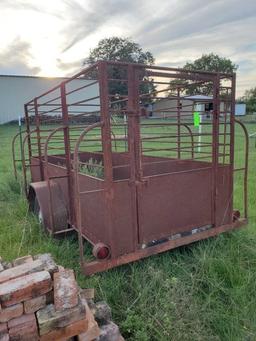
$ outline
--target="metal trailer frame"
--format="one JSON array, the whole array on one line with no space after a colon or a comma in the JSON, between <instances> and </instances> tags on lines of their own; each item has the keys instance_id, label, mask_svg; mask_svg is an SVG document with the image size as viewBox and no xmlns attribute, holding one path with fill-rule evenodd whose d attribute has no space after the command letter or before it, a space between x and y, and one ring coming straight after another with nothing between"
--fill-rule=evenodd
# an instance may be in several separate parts
<instances>
[{"instance_id":1,"label":"metal trailer frame","mask_svg":"<svg viewBox=\"0 0 256 341\"><path fill-rule=\"evenodd\" d=\"M234 118L235 104L235 74L227 74L187 70L175 68L116 62L100 61L24 105L26 130L14 136L12 146L14 171L17 178L17 163L22 162L24 188L32 210L38 213L47 231L54 235L77 231L79 240L80 259L83 272L89 275L219 234L246 224L247 214L248 135L245 126ZM213 108L209 122L203 123L209 131L198 133L194 128L189 105L181 105L186 96L185 89L211 84ZM172 106L163 109L165 120L145 120L148 114L145 101L150 102L166 98L163 94L171 89L169 96L174 102ZM233 209L233 176L235 171L242 171L244 178L244 208L243 217ZM241 125L245 138L245 167L234 169L234 146L235 124ZM82 173L82 167L91 168L90 161L92 157L98 161L93 167L104 168L104 179ZM92 244L95 260L86 261L84 243L85 239ZM91 124L85 124L81 120L93 114L97 120ZM23 139L21 156L16 146L21 134ZM97 86L95 96L87 97L88 89ZM113 92L117 83L123 88L122 93L117 95ZM78 101L73 99L73 93L79 93L82 98ZM93 152L83 149L83 143L88 143ZM124 135L117 135L118 129L124 130ZM95 151L96 146L101 145L101 151ZM30 170L31 183L28 178L27 170ZM164 148L154 147L155 142ZM113 120L116 113L119 121ZM200 142L195 141L200 134Z\"/></svg>"}]
</instances>

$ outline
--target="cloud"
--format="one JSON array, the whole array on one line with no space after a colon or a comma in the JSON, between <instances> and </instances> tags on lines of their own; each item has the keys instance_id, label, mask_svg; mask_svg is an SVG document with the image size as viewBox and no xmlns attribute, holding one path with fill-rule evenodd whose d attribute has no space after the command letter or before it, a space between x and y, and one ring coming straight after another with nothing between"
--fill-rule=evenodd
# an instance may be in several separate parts
<instances>
[{"instance_id":1,"label":"cloud","mask_svg":"<svg viewBox=\"0 0 256 341\"><path fill-rule=\"evenodd\" d=\"M255 37L256 15L256 1L250 0L244 4L237 0L213 1L207 2L200 0L196 0L192 2L184 1L180 1L175 4L170 2L165 8L161 15L156 15L145 21L134 30L133 38L137 37L138 41L144 48L148 49L152 52L156 59L157 64L168 66L182 66L188 61L192 61L203 54L212 52L231 59L235 63L240 65L238 72L237 92L240 96L246 87L254 86L252 78L256 79L256 54Z\"/></svg>"},{"instance_id":2,"label":"cloud","mask_svg":"<svg viewBox=\"0 0 256 341\"><path fill-rule=\"evenodd\" d=\"M47 9L47 5L46 7L43 2L35 4L35 1L23 0L15 0L17 1L9 0L1 0L0 4L0 8L7 9L5 8L11 9L17 11L17 10L30 11L38 12L42 14L45 14L57 17L62 19L62 17L61 13L57 12L56 11Z\"/></svg>"},{"instance_id":3,"label":"cloud","mask_svg":"<svg viewBox=\"0 0 256 341\"><path fill-rule=\"evenodd\" d=\"M4 25L7 29L1 40L5 45L9 34L9 45L0 47L0 56L9 66L0 60L0 70L15 70L38 73L38 69L30 67L33 58L41 68L41 75L45 73L62 75L71 73L81 67L83 59L88 56L90 49L95 47L100 39L115 35L130 37L141 45L143 49L151 51L156 59L156 63L169 66L182 66L188 61L192 61L205 53L213 52L230 59L240 66L238 70L238 90L240 94L246 88L254 85L256 65L255 27L256 23L256 0L249 0L242 2L238 0L213 0L209 1L201 0L129 0L46 0L42 1L26 0L0 0L0 9L6 9L4 17L10 16ZM10 52L10 63L8 63L8 51L14 51L16 44L21 52L16 57ZM16 39L18 27L23 33L19 32L20 40ZM8 27L10 22L15 23Z\"/></svg>"},{"instance_id":4,"label":"cloud","mask_svg":"<svg viewBox=\"0 0 256 341\"><path fill-rule=\"evenodd\" d=\"M34 75L40 72L40 67L34 67L30 66L30 61L32 57L30 50L30 45L27 41L23 41L18 37L9 44L4 50L0 52L0 67L1 73L17 73L30 74Z\"/></svg>"},{"instance_id":5,"label":"cloud","mask_svg":"<svg viewBox=\"0 0 256 341\"><path fill-rule=\"evenodd\" d=\"M57 67L64 72L66 76L70 76L74 73L79 71L81 69L82 65L82 63L80 59L76 61L68 62L66 62L58 58L56 61Z\"/></svg>"},{"instance_id":6,"label":"cloud","mask_svg":"<svg viewBox=\"0 0 256 341\"><path fill-rule=\"evenodd\" d=\"M142 5L139 5L136 0L132 0L128 1L124 0L108 0L110 1L99 0L95 1L91 0L86 2L82 5L78 1L72 0L63 0L64 5L66 6L65 15L65 26L61 33L65 36L66 44L64 47L62 52L66 52L79 42L97 31L105 25L118 19L122 16L124 18L126 14L131 15L136 8L141 8Z\"/></svg>"},{"instance_id":7,"label":"cloud","mask_svg":"<svg viewBox=\"0 0 256 341\"><path fill-rule=\"evenodd\" d=\"M166 13L159 18L149 21L135 33L138 39L143 39L144 44L151 46L156 43L161 44L164 42L168 42L174 39L180 39L186 37L191 37L196 34L205 32L209 29L216 27L223 24L235 25L237 21L256 16L256 2L252 0L247 1L246 6L242 6L240 0L210 1L206 2L202 0L194 0L193 2L179 1L175 9L171 5L166 9Z\"/></svg>"}]
</instances>

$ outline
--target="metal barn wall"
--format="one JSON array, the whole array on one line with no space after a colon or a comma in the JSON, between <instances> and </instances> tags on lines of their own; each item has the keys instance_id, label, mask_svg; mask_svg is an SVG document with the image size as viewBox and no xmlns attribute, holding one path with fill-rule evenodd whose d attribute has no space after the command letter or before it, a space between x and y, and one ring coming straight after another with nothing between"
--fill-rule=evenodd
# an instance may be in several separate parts
<instances>
[{"instance_id":1,"label":"metal barn wall","mask_svg":"<svg viewBox=\"0 0 256 341\"><path fill-rule=\"evenodd\" d=\"M9 122L18 119L19 115L24 116L24 104L33 98L52 88L67 78L51 78L41 77L19 76L12 76L0 75L0 124L8 123ZM86 97L93 97L98 95L98 87L95 85L86 89L87 93ZM82 94L77 94L72 96L72 101L79 101ZM91 81L78 79L74 81L80 84L81 82L85 83ZM88 112L92 109L88 106Z\"/></svg>"}]
</instances>

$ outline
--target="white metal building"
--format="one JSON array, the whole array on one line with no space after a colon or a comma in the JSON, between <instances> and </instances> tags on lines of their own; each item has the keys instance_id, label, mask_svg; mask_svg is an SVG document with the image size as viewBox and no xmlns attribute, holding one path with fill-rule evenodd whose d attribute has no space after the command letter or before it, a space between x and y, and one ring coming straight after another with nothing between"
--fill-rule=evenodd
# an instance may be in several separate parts
<instances>
[{"instance_id":1,"label":"white metal building","mask_svg":"<svg viewBox=\"0 0 256 341\"><path fill-rule=\"evenodd\" d=\"M0 75L0 124L7 123L11 121L18 120L19 116L24 116L24 104L29 101L38 96L57 85L67 78L58 77L58 78L37 77L33 76L4 75ZM86 88L87 93L86 97L90 97L97 96L99 92L97 85ZM78 87L81 82L85 83L90 81L82 79L79 79L72 81L71 87ZM79 91L71 95L70 97L74 102L80 100L82 95ZM93 108L87 107L88 113ZM95 100L94 104L99 101ZM79 85L77 84L79 81Z\"/></svg>"}]
</instances>

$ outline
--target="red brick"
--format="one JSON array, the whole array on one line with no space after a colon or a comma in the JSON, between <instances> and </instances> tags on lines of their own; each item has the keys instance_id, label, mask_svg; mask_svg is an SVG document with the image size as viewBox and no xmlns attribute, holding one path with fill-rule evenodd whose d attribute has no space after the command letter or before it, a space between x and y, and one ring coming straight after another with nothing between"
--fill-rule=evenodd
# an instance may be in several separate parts
<instances>
[{"instance_id":1,"label":"red brick","mask_svg":"<svg viewBox=\"0 0 256 341\"><path fill-rule=\"evenodd\" d=\"M44 269L52 274L58 271L58 267L56 263L54 261L51 255L52 254L39 254L34 257L35 260L39 260L44 263Z\"/></svg>"},{"instance_id":2,"label":"red brick","mask_svg":"<svg viewBox=\"0 0 256 341\"><path fill-rule=\"evenodd\" d=\"M41 260L37 260L32 262L22 264L0 272L0 284L13 279L35 272L44 270L44 264Z\"/></svg>"},{"instance_id":3,"label":"red brick","mask_svg":"<svg viewBox=\"0 0 256 341\"><path fill-rule=\"evenodd\" d=\"M33 322L35 318L35 314L26 314L28 315L23 315L19 317L13 319L8 322L8 327L9 329L14 328L20 326L24 324L29 324L33 323Z\"/></svg>"},{"instance_id":4,"label":"red brick","mask_svg":"<svg viewBox=\"0 0 256 341\"><path fill-rule=\"evenodd\" d=\"M59 328L55 330L40 337L40 341L48 341L52 340L57 341L62 341L67 340L67 339L80 334L84 332L88 329L88 323L87 319L83 319L83 320L78 321L71 324L65 327Z\"/></svg>"},{"instance_id":5,"label":"red brick","mask_svg":"<svg viewBox=\"0 0 256 341\"><path fill-rule=\"evenodd\" d=\"M37 297L31 299L24 302L24 310L25 314L28 314L33 313L44 307L45 307L46 303L46 295L41 296Z\"/></svg>"},{"instance_id":6,"label":"red brick","mask_svg":"<svg viewBox=\"0 0 256 341\"><path fill-rule=\"evenodd\" d=\"M44 308L38 311L36 314L39 327L40 335L44 335L53 331L56 329L65 327L74 322L79 321L85 318L86 313L85 312L85 307L80 301L77 306L72 308L60 311L56 311L53 305L48 305Z\"/></svg>"},{"instance_id":7,"label":"red brick","mask_svg":"<svg viewBox=\"0 0 256 341\"><path fill-rule=\"evenodd\" d=\"M88 327L86 331L78 335L78 341L90 341L96 339L100 334L100 330L97 323L94 318L94 317L87 304L86 300L83 299L82 301L85 306L86 310L86 318L88 322Z\"/></svg>"},{"instance_id":8,"label":"red brick","mask_svg":"<svg viewBox=\"0 0 256 341\"><path fill-rule=\"evenodd\" d=\"M0 341L9 341L9 337L7 323L0 323Z\"/></svg>"},{"instance_id":9,"label":"red brick","mask_svg":"<svg viewBox=\"0 0 256 341\"><path fill-rule=\"evenodd\" d=\"M1 310L0 313L0 323L7 322L12 319L21 316L23 313L23 304L21 303L6 308Z\"/></svg>"},{"instance_id":10,"label":"red brick","mask_svg":"<svg viewBox=\"0 0 256 341\"><path fill-rule=\"evenodd\" d=\"M46 271L42 271L40 272L34 273L18 278L11 280L7 283L0 284L0 300L2 307L7 307L27 300L35 297L40 296L48 292L52 289L52 283L50 274Z\"/></svg>"},{"instance_id":11,"label":"red brick","mask_svg":"<svg viewBox=\"0 0 256 341\"><path fill-rule=\"evenodd\" d=\"M33 259L31 255L27 255L27 256L20 257L14 260L13 262L13 266L16 267L16 266L31 262L33 262Z\"/></svg>"},{"instance_id":12,"label":"red brick","mask_svg":"<svg viewBox=\"0 0 256 341\"><path fill-rule=\"evenodd\" d=\"M0 339L2 335L8 332L7 323L0 323Z\"/></svg>"},{"instance_id":13,"label":"red brick","mask_svg":"<svg viewBox=\"0 0 256 341\"><path fill-rule=\"evenodd\" d=\"M54 301L55 309L57 310L61 310L68 309L74 307L78 304L78 286L76 281L75 279L74 272L75 271L66 269L60 272L56 272L54 275Z\"/></svg>"},{"instance_id":14,"label":"red brick","mask_svg":"<svg viewBox=\"0 0 256 341\"><path fill-rule=\"evenodd\" d=\"M54 302L54 294L52 289L51 291L46 294L46 302L47 306L49 304L53 304Z\"/></svg>"},{"instance_id":15,"label":"red brick","mask_svg":"<svg viewBox=\"0 0 256 341\"><path fill-rule=\"evenodd\" d=\"M29 314L31 315L22 315L21 317L11 320L8 324L10 339L10 341L17 341L15 340L22 341L34 341L39 340L38 330L37 325L36 319L34 314Z\"/></svg>"}]
</instances>

